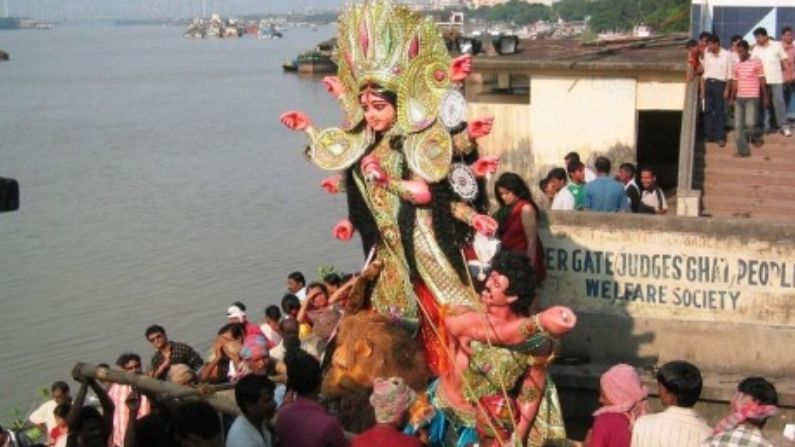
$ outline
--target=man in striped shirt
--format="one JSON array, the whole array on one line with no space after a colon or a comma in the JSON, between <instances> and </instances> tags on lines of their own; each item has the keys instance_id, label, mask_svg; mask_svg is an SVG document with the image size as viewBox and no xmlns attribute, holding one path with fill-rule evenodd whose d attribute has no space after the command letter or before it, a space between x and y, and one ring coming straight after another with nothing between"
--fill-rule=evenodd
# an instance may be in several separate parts
<instances>
[{"instance_id":1,"label":"man in striped shirt","mask_svg":"<svg viewBox=\"0 0 795 447\"><path fill-rule=\"evenodd\" d=\"M759 99L761 91L764 106L768 107L769 103L766 89L762 88L765 84L765 80L762 63L758 60L750 57L749 47L746 41L742 40L737 43L736 51L740 61L733 66L732 85L732 90L729 103L734 102L735 106L735 120L737 156L746 157L751 156L748 144L748 137L755 143L761 142L756 134L755 126L759 109Z\"/></svg>"},{"instance_id":2,"label":"man in striped shirt","mask_svg":"<svg viewBox=\"0 0 795 447\"><path fill-rule=\"evenodd\" d=\"M691 408L696 404L702 389L702 380L700 372L694 365L683 361L673 361L662 366L657 374L660 401L667 408L660 413L641 416L634 424L632 435L631 447L698 447L710 433L710 429L706 422Z\"/></svg>"}]
</instances>

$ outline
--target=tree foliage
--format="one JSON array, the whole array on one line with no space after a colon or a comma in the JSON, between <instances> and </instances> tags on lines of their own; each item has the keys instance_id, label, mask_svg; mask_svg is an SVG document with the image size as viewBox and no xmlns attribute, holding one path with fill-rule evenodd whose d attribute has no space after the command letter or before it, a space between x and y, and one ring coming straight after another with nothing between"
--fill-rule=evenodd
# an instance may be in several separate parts
<instances>
[{"instance_id":1,"label":"tree foliage","mask_svg":"<svg viewBox=\"0 0 795 447\"><path fill-rule=\"evenodd\" d=\"M612 30L621 31L631 30L634 26L642 23L650 26L658 32L686 31L689 27L690 19L690 0L561 0L550 7L540 4L529 4L520 0L511 0L506 3L492 7L481 7L473 12L473 16L492 22L508 22L520 26L540 20L554 20L561 18L566 21L583 20L590 17L589 27L592 32L599 32Z\"/></svg>"}]
</instances>

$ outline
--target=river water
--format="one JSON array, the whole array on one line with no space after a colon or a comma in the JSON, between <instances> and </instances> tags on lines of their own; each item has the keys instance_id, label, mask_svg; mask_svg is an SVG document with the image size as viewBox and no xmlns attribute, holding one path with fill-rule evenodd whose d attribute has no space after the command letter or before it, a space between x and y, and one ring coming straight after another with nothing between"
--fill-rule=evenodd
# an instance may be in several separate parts
<instances>
[{"instance_id":1,"label":"river water","mask_svg":"<svg viewBox=\"0 0 795 447\"><path fill-rule=\"evenodd\" d=\"M298 269L314 279L318 265L332 265L349 272L363 261L358 239L348 245L331 239L332 224L346 215L344 197L331 197L317 186L325 174L302 158L303 135L287 132L277 120L281 112L294 108L309 112L320 124L334 124L342 116L317 80L281 72L281 62L335 33L333 27L288 30L283 40L193 40L181 38L181 29L173 27L62 27L49 31L0 31L0 47L11 54L11 62L0 62L0 176L17 178L21 184L22 206L19 212L0 214L0 419L8 423L8 409L27 409L37 389L69 376L75 361L112 363L122 351L139 352L147 365L151 352L143 331L151 323L163 324L171 338L204 350L225 319L225 309L233 300L245 302L253 319L260 320L264 306L280 301L287 273Z\"/></svg>"}]
</instances>

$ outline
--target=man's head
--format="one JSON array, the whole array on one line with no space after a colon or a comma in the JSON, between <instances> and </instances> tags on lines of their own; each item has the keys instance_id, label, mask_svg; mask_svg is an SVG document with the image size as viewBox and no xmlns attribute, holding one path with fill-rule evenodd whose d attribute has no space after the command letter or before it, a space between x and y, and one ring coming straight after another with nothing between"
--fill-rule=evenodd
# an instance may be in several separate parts
<instances>
[{"instance_id":1,"label":"man's head","mask_svg":"<svg viewBox=\"0 0 795 447\"><path fill-rule=\"evenodd\" d=\"M270 305L265 309L264 313L267 320L274 323L278 323L281 319L281 312L278 306L274 305Z\"/></svg>"},{"instance_id":2,"label":"man's head","mask_svg":"<svg viewBox=\"0 0 795 447\"><path fill-rule=\"evenodd\" d=\"M295 295L291 294L286 294L282 299L281 303L282 309L286 316L290 316L295 317L299 311L301 306L301 302Z\"/></svg>"},{"instance_id":3,"label":"man's head","mask_svg":"<svg viewBox=\"0 0 795 447\"><path fill-rule=\"evenodd\" d=\"M686 49L691 55L695 55L699 53L700 49L699 42L693 39L691 39L686 43L685 47Z\"/></svg>"},{"instance_id":4,"label":"man's head","mask_svg":"<svg viewBox=\"0 0 795 447\"><path fill-rule=\"evenodd\" d=\"M715 34L711 34L708 38L707 50L714 54L718 54L721 48L719 35Z\"/></svg>"},{"instance_id":5,"label":"man's head","mask_svg":"<svg viewBox=\"0 0 795 447\"><path fill-rule=\"evenodd\" d=\"M304 276L301 272L296 271L289 274L287 280L287 289L289 293L294 294L301 290L305 286L306 282Z\"/></svg>"},{"instance_id":6,"label":"man's head","mask_svg":"<svg viewBox=\"0 0 795 447\"><path fill-rule=\"evenodd\" d=\"M747 422L760 427L763 427L768 418L775 410L779 403L777 392L774 385L762 377L747 377L738 384L737 393L732 400L732 410L736 412L742 409L751 406L758 407L769 407L763 411L758 411L759 417L747 419Z\"/></svg>"},{"instance_id":7,"label":"man's head","mask_svg":"<svg viewBox=\"0 0 795 447\"><path fill-rule=\"evenodd\" d=\"M267 375L269 371L270 360L265 338L261 336L248 336L240 352L241 357L244 361L252 374Z\"/></svg>"},{"instance_id":8,"label":"man's head","mask_svg":"<svg viewBox=\"0 0 795 447\"><path fill-rule=\"evenodd\" d=\"M564 156L564 161L565 165L567 165L572 162L577 161L577 162L581 161L580 157L578 153L573 151L568 153Z\"/></svg>"},{"instance_id":9,"label":"man's head","mask_svg":"<svg viewBox=\"0 0 795 447\"><path fill-rule=\"evenodd\" d=\"M62 381L57 381L52 384L50 393L51 397L55 402L56 404L71 403L72 399L70 395L70 387L66 382Z\"/></svg>"},{"instance_id":10,"label":"man's head","mask_svg":"<svg viewBox=\"0 0 795 447\"><path fill-rule=\"evenodd\" d=\"M673 361L663 365L657 373L656 377L659 387L659 394L661 402L666 406L675 406L689 408L693 407L698 400L702 389L702 377L698 368L690 363L683 361Z\"/></svg>"},{"instance_id":11,"label":"man's head","mask_svg":"<svg viewBox=\"0 0 795 447\"><path fill-rule=\"evenodd\" d=\"M218 413L207 403L203 401L186 401L179 404L172 415L171 422L172 429L175 437L182 447L220 447L224 445L222 437L222 427Z\"/></svg>"},{"instance_id":12,"label":"man's head","mask_svg":"<svg viewBox=\"0 0 795 447\"><path fill-rule=\"evenodd\" d=\"M67 427L67 417L69 412L71 408L71 404L67 403L62 403L57 405L53 411L53 414L55 418L56 423L59 427L63 428Z\"/></svg>"},{"instance_id":13,"label":"man's head","mask_svg":"<svg viewBox=\"0 0 795 447\"><path fill-rule=\"evenodd\" d=\"M577 184L581 184L585 183L585 167L583 163L579 161L573 161L567 164L567 171L570 179L573 183Z\"/></svg>"},{"instance_id":14,"label":"man's head","mask_svg":"<svg viewBox=\"0 0 795 447\"><path fill-rule=\"evenodd\" d=\"M733 35L731 38L731 44L732 50L736 50L736 47L739 41L743 40L743 37L740 35Z\"/></svg>"},{"instance_id":15,"label":"man's head","mask_svg":"<svg viewBox=\"0 0 795 447\"><path fill-rule=\"evenodd\" d=\"M293 318L291 319L285 319L281 321L279 325L280 331L283 337L287 337L292 336L298 337L299 331L299 325L297 321Z\"/></svg>"},{"instance_id":16,"label":"man's head","mask_svg":"<svg viewBox=\"0 0 795 447\"><path fill-rule=\"evenodd\" d=\"M240 323L227 323L218 330L217 335L222 336L226 339L227 342L235 341L242 342L244 338L245 334L245 330L244 326Z\"/></svg>"},{"instance_id":17,"label":"man's head","mask_svg":"<svg viewBox=\"0 0 795 447\"><path fill-rule=\"evenodd\" d=\"M496 307L509 306L514 313L527 316L532 302L535 296L536 281L535 276L528 257L520 253L504 250L500 250L491 261L491 270L483 291L481 295L483 300L487 305Z\"/></svg>"},{"instance_id":18,"label":"man's head","mask_svg":"<svg viewBox=\"0 0 795 447\"><path fill-rule=\"evenodd\" d=\"M650 166L644 166L640 168L640 177L641 185L644 190L653 190L656 186L656 175L654 169Z\"/></svg>"},{"instance_id":19,"label":"man's head","mask_svg":"<svg viewBox=\"0 0 795 447\"><path fill-rule=\"evenodd\" d=\"M567 183L567 174L564 168L554 168L548 172L547 179L548 183L547 187L550 188L553 193L556 193L562 189Z\"/></svg>"},{"instance_id":20,"label":"man's head","mask_svg":"<svg viewBox=\"0 0 795 447\"><path fill-rule=\"evenodd\" d=\"M134 353L127 352L120 355L116 361L116 365L125 371L129 373L136 374L142 374L142 365L140 356Z\"/></svg>"},{"instance_id":21,"label":"man's head","mask_svg":"<svg viewBox=\"0 0 795 447\"><path fill-rule=\"evenodd\" d=\"M247 318L245 311L236 305L232 305L227 308L226 313L228 322L233 323L245 323Z\"/></svg>"},{"instance_id":22,"label":"man's head","mask_svg":"<svg viewBox=\"0 0 795 447\"><path fill-rule=\"evenodd\" d=\"M700 32L698 42L700 47L702 51L706 49L708 44L708 40L712 33L704 31L706 32Z\"/></svg>"},{"instance_id":23,"label":"man's head","mask_svg":"<svg viewBox=\"0 0 795 447\"><path fill-rule=\"evenodd\" d=\"M9 440L11 435L7 429L1 425L0 426L0 445L5 445Z\"/></svg>"},{"instance_id":24,"label":"man's head","mask_svg":"<svg viewBox=\"0 0 795 447\"><path fill-rule=\"evenodd\" d=\"M753 35L757 44L763 46L767 44L769 38L766 28L762 27L758 27L753 31Z\"/></svg>"},{"instance_id":25,"label":"man's head","mask_svg":"<svg viewBox=\"0 0 795 447\"><path fill-rule=\"evenodd\" d=\"M321 371L319 362L314 357L302 350L297 350L284 358L287 370L287 388L294 391L301 396L309 396L319 391L321 383Z\"/></svg>"},{"instance_id":26,"label":"man's head","mask_svg":"<svg viewBox=\"0 0 795 447\"><path fill-rule=\"evenodd\" d=\"M786 43L788 44L792 44L794 39L792 27L783 27L781 33L781 41Z\"/></svg>"},{"instance_id":27,"label":"man's head","mask_svg":"<svg viewBox=\"0 0 795 447\"><path fill-rule=\"evenodd\" d=\"M748 42L744 40L740 40L736 45L735 50L740 60L743 61L749 60L750 55Z\"/></svg>"},{"instance_id":28,"label":"man's head","mask_svg":"<svg viewBox=\"0 0 795 447\"><path fill-rule=\"evenodd\" d=\"M594 165L596 169L597 174L603 176L609 176L611 169L611 163L609 159L605 157L601 156L595 160Z\"/></svg>"},{"instance_id":29,"label":"man's head","mask_svg":"<svg viewBox=\"0 0 795 447\"><path fill-rule=\"evenodd\" d=\"M257 420L269 420L274 416L276 409L276 404L274 400L274 393L275 385L266 376L262 375L249 374L238 381L235 385L235 397L237 404L241 411L247 418L251 418Z\"/></svg>"},{"instance_id":30,"label":"man's head","mask_svg":"<svg viewBox=\"0 0 795 447\"><path fill-rule=\"evenodd\" d=\"M331 273L323 276L323 282L327 289L329 294L333 294L342 284L342 279L340 275L336 273Z\"/></svg>"},{"instance_id":31,"label":"man's head","mask_svg":"<svg viewBox=\"0 0 795 447\"><path fill-rule=\"evenodd\" d=\"M624 184L627 184L632 181L635 177L636 169L634 165L630 163L622 163L619 167L617 174L617 180Z\"/></svg>"},{"instance_id":32,"label":"man's head","mask_svg":"<svg viewBox=\"0 0 795 447\"><path fill-rule=\"evenodd\" d=\"M167 341L167 336L165 330L162 326L156 325L151 325L146 329L145 334L148 341L152 344L155 349L161 349L166 345Z\"/></svg>"}]
</instances>

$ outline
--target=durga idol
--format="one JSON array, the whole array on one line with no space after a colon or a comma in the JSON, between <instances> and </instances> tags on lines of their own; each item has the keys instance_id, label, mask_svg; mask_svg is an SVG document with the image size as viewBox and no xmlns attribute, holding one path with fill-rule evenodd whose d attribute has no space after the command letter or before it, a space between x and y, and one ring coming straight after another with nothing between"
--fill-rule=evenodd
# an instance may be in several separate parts
<instances>
[{"instance_id":1,"label":"durga idol","mask_svg":"<svg viewBox=\"0 0 795 447\"><path fill-rule=\"evenodd\" d=\"M334 227L333 235L342 240L350 240L355 232L359 232L366 254L372 253L384 266L374 285L371 301L375 311L396 317L406 326L419 331L431 368L437 373L445 359L438 333L441 322L440 311L441 306L477 305L478 297L471 284L461 250L462 244L475 231L491 235L498 225L485 211L482 176L497 169L494 157L478 157L476 140L491 132L492 118L464 121L466 104L458 88L471 71L471 56L451 58L441 36L433 23L404 7L391 5L387 0L375 0L349 7L339 20L338 48L335 55L339 74L323 79L327 90L337 99L344 114L344 124L339 127L316 129L307 115L294 111L283 114L280 121L289 129L306 132L310 141L305 154L317 167L338 173L321 184L330 192L346 192L349 215Z\"/></svg>"}]
</instances>

